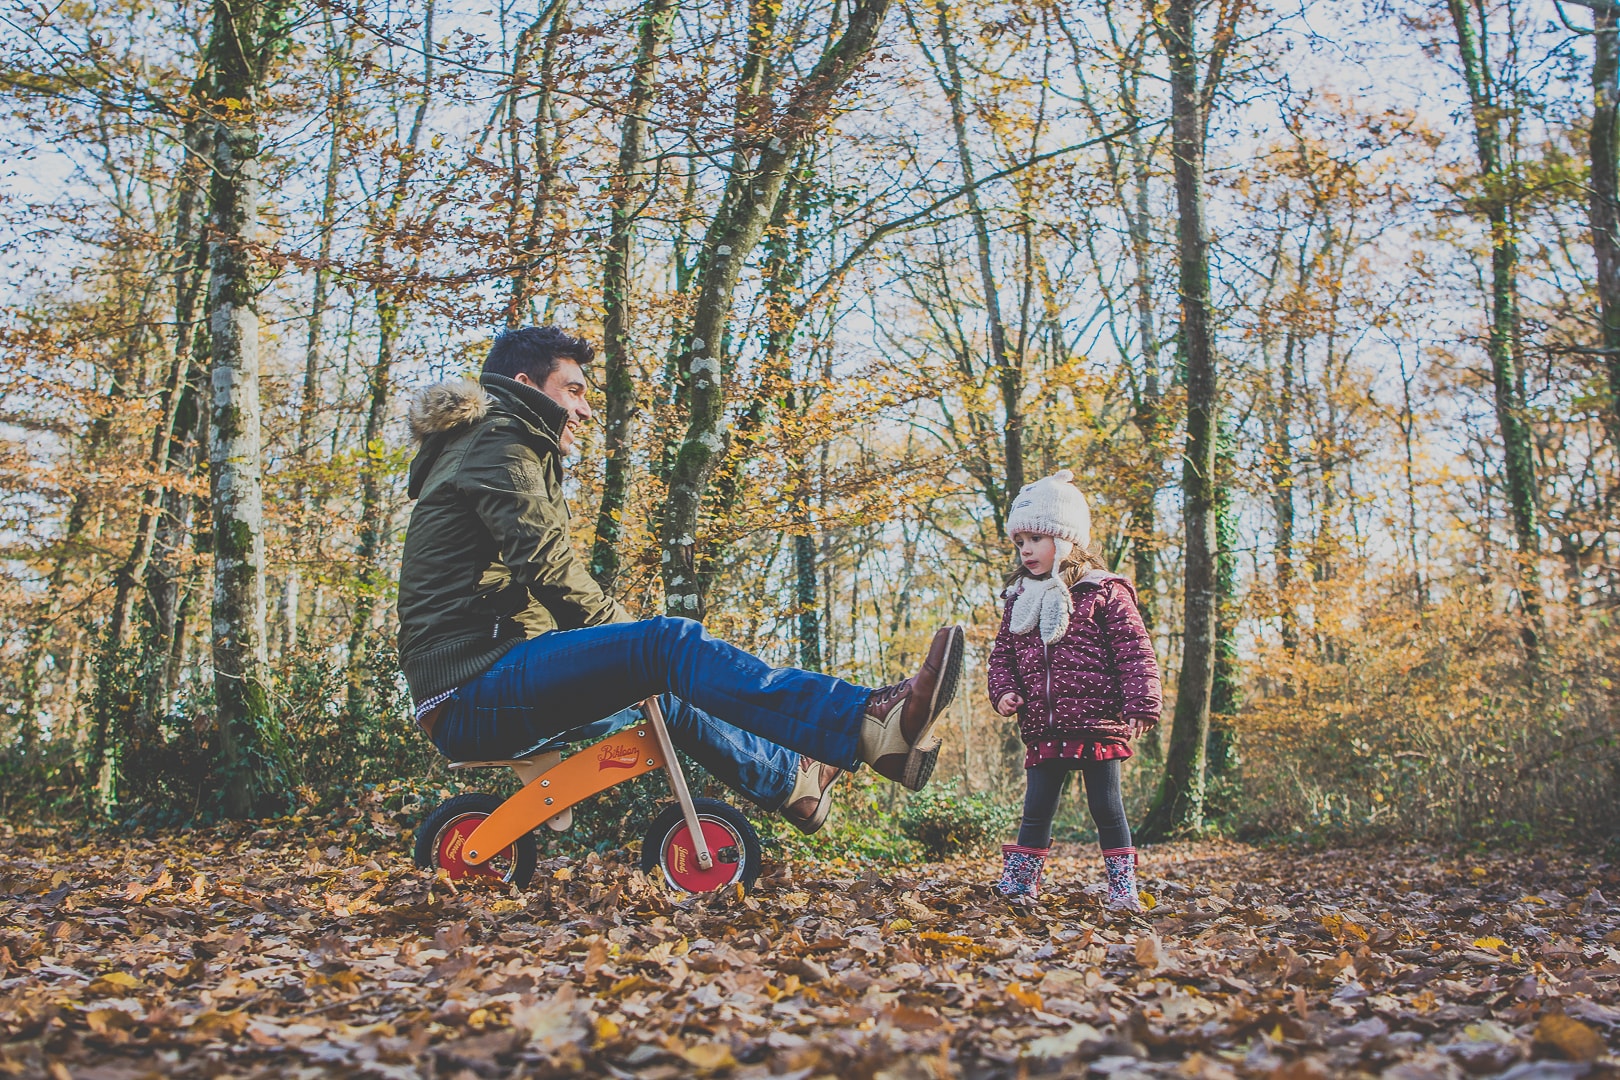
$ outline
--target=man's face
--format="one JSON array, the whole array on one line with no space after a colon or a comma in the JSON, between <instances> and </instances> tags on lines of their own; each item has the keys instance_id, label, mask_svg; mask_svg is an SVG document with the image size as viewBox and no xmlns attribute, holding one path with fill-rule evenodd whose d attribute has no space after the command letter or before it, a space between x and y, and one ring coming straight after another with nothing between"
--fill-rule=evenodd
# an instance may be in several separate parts
<instances>
[{"instance_id":1,"label":"man's face","mask_svg":"<svg viewBox=\"0 0 1620 1080\"><path fill-rule=\"evenodd\" d=\"M566 456L573 452L576 430L590 420L592 412L587 400L587 384L581 365L572 359L561 358L543 384L537 385L526 375L519 373L516 380L535 387L568 412L569 417L559 438L559 450Z\"/></svg>"}]
</instances>

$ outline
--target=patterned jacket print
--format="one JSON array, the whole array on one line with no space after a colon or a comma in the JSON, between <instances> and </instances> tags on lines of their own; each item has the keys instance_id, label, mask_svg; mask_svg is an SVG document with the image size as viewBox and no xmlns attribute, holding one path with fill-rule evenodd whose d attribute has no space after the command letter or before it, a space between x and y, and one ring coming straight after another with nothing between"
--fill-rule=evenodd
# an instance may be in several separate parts
<instances>
[{"instance_id":1,"label":"patterned jacket print","mask_svg":"<svg viewBox=\"0 0 1620 1080\"><path fill-rule=\"evenodd\" d=\"M1125 577L1093 569L1071 588L1074 609L1065 635L1051 646L1044 645L1038 630L1014 635L1009 628L1012 604L1009 599L988 664L988 687L992 705L1009 692L1018 692L1025 701L1019 712L1020 733L1026 745L1052 738L1128 739L1131 719L1142 717L1157 723L1162 708L1160 678L1154 649L1137 607L1135 589Z\"/></svg>"}]
</instances>

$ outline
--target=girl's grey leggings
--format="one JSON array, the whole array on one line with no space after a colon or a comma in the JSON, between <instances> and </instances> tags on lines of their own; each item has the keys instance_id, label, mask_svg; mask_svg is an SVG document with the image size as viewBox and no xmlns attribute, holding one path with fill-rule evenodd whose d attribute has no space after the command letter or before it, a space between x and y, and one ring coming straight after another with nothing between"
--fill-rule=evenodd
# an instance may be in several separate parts
<instances>
[{"instance_id":1,"label":"girl's grey leggings","mask_svg":"<svg viewBox=\"0 0 1620 1080\"><path fill-rule=\"evenodd\" d=\"M1052 759L1026 770L1026 797L1018 844L1025 847L1046 848L1050 845L1053 819L1070 772L1082 773L1090 813L1097 827L1101 849L1105 851L1131 847L1131 835L1125 812L1120 784L1120 760L1081 762L1068 759Z\"/></svg>"}]
</instances>

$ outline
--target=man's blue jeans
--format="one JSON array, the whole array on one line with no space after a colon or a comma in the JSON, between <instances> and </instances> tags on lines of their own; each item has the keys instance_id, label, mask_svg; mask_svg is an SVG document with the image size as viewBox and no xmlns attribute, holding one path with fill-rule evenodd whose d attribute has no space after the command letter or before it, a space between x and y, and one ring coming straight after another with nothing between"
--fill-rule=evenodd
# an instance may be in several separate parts
<instances>
[{"instance_id":1,"label":"man's blue jeans","mask_svg":"<svg viewBox=\"0 0 1620 1080\"><path fill-rule=\"evenodd\" d=\"M863 709L871 690L835 678L793 668L774 668L745 651L712 637L694 620L664 617L549 633L517 643L485 673L457 690L445 703L433 734L438 750L455 760L500 759L519 753L565 731L606 718L646 698L660 694L673 741L720 780L766 808L778 808L794 786L799 754L846 769L856 768Z\"/></svg>"}]
</instances>

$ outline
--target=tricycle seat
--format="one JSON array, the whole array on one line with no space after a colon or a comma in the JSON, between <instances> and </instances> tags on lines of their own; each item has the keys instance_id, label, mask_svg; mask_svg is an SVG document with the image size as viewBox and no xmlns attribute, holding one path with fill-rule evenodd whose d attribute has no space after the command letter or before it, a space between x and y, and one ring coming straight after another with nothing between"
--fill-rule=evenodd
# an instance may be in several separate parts
<instances>
[{"instance_id":1,"label":"tricycle seat","mask_svg":"<svg viewBox=\"0 0 1620 1080\"><path fill-rule=\"evenodd\" d=\"M633 706L603 719L567 730L504 759L470 760L451 762L448 767L455 770L498 767L514 767L554 753L559 755L571 745L596 740L641 721L642 717L638 708Z\"/></svg>"}]
</instances>

